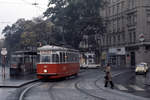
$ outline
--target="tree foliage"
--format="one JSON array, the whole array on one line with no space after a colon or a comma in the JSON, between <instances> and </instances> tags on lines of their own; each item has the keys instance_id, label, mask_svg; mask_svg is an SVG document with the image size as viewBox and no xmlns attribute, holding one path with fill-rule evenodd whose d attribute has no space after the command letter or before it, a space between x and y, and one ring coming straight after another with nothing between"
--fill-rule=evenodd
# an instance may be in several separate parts
<instances>
[{"instance_id":1,"label":"tree foliage","mask_svg":"<svg viewBox=\"0 0 150 100\"><path fill-rule=\"evenodd\" d=\"M5 34L5 44L9 50L13 51L14 50L18 50L37 47L39 43L46 44L50 43L52 39L53 41L54 39L53 33L54 34L56 33L54 32L53 31L53 26L54 26L51 22L47 21L45 21L41 19L39 21L39 18L37 23L37 19L33 20L31 20L19 19L18 21L11 26L4 27L6 28L3 31L4 36Z\"/></svg>"},{"instance_id":2,"label":"tree foliage","mask_svg":"<svg viewBox=\"0 0 150 100\"><path fill-rule=\"evenodd\" d=\"M61 26L62 28L62 34L64 35L65 41L66 39L67 44L71 45L76 48L79 46L79 42L81 41L83 35L86 34L90 35L99 34L103 32L102 28L103 29L104 28L102 22L100 15L100 8L102 7L103 1L104 0L49 0L49 7L44 14L45 14L46 17L51 19L52 22L57 26Z\"/></svg>"},{"instance_id":3,"label":"tree foliage","mask_svg":"<svg viewBox=\"0 0 150 100\"><path fill-rule=\"evenodd\" d=\"M19 19L18 21L11 26L6 26L4 30L3 29L3 33L5 36L5 44L9 50L18 50L25 49L29 47L37 47L39 43L46 44L62 44L69 45L75 48L78 48L79 44L82 39L83 35L87 35L90 36L90 41L92 40L93 42L88 42L95 46L95 43L94 36L91 35L99 34L103 33L104 29L100 15L100 8L101 8L103 4L103 0L49 0L49 4L47 9L44 14L47 19L48 20L44 20L40 18L36 18L32 20Z\"/></svg>"}]
</instances>

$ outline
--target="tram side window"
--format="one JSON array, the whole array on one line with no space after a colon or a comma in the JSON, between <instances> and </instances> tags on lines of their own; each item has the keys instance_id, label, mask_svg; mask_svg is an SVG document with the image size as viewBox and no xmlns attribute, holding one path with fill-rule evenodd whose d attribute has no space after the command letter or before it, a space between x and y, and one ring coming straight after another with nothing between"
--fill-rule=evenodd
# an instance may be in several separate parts
<instances>
[{"instance_id":1,"label":"tram side window","mask_svg":"<svg viewBox=\"0 0 150 100\"><path fill-rule=\"evenodd\" d=\"M74 54L72 52L71 57L71 61L74 62Z\"/></svg>"},{"instance_id":2,"label":"tram side window","mask_svg":"<svg viewBox=\"0 0 150 100\"><path fill-rule=\"evenodd\" d=\"M59 62L59 58L58 54L53 54L52 57L52 62Z\"/></svg>"},{"instance_id":3,"label":"tram side window","mask_svg":"<svg viewBox=\"0 0 150 100\"><path fill-rule=\"evenodd\" d=\"M72 52L71 55L71 62L74 62L74 56Z\"/></svg>"},{"instance_id":4,"label":"tram side window","mask_svg":"<svg viewBox=\"0 0 150 100\"><path fill-rule=\"evenodd\" d=\"M78 61L78 57L76 53L75 58L76 56L75 61L77 62Z\"/></svg>"},{"instance_id":5,"label":"tram side window","mask_svg":"<svg viewBox=\"0 0 150 100\"><path fill-rule=\"evenodd\" d=\"M69 62L72 62L72 56L70 52L69 55Z\"/></svg>"},{"instance_id":6,"label":"tram side window","mask_svg":"<svg viewBox=\"0 0 150 100\"><path fill-rule=\"evenodd\" d=\"M12 57L11 59L11 63L17 63L19 60L19 58L17 57Z\"/></svg>"},{"instance_id":7,"label":"tram side window","mask_svg":"<svg viewBox=\"0 0 150 100\"><path fill-rule=\"evenodd\" d=\"M23 58L26 59L24 61L25 63L30 61L29 57L27 57ZM21 60L21 59L20 58L20 60Z\"/></svg>"},{"instance_id":8,"label":"tram side window","mask_svg":"<svg viewBox=\"0 0 150 100\"><path fill-rule=\"evenodd\" d=\"M63 62L65 62L65 53L63 53Z\"/></svg>"},{"instance_id":9,"label":"tram side window","mask_svg":"<svg viewBox=\"0 0 150 100\"><path fill-rule=\"evenodd\" d=\"M68 53L66 53L66 62L68 62Z\"/></svg>"},{"instance_id":10,"label":"tram side window","mask_svg":"<svg viewBox=\"0 0 150 100\"><path fill-rule=\"evenodd\" d=\"M73 55L73 62L77 61L76 60L76 57L74 53Z\"/></svg>"},{"instance_id":11,"label":"tram side window","mask_svg":"<svg viewBox=\"0 0 150 100\"><path fill-rule=\"evenodd\" d=\"M61 52L60 53L60 62L62 62L62 56L63 56Z\"/></svg>"},{"instance_id":12,"label":"tram side window","mask_svg":"<svg viewBox=\"0 0 150 100\"><path fill-rule=\"evenodd\" d=\"M36 58L36 62L40 62L40 55L38 54Z\"/></svg>"},{"instance_id":13,"label":"tram side window","mask_svg":"<svg viewBox=\"0 0 150 100\"><path fill-rule=\"evenodd\" d=\"M78 61L76 59L76 54L74 54L74 62Z\"/></svg>"},{"instance_id":14,"label":"tram side window","mask_svg":"<svg viewBox=\"0 0 150 100\"><path fill-rule=\"evenodd\" d=\"M74 57L72 52L71 55L71 62L73 62L73 57Z\"/></svg>"}]
</instances>

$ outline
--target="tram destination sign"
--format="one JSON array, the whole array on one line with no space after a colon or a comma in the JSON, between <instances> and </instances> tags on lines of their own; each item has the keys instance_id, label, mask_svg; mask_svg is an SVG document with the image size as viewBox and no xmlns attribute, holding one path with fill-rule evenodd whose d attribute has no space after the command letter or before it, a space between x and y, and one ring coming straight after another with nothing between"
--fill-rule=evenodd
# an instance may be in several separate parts
<instances>
[{"instance_id":1,"label":"tram destination sign","mask_svg":"<svg viewBox=\"0 0 150 100\"><path fill-rule=\"evenodd\" d=\"M53 52L48 50L43 50L39 52L41 53L39 54L51 54Z\"/></svg>"}]
</instances>

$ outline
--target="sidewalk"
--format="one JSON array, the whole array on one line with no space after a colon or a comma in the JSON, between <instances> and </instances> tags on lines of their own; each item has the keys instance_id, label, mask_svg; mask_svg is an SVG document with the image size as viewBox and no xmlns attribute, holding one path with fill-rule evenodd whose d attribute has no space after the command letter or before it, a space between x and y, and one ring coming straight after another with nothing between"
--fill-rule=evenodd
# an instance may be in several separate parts
<instances>
[{"instance_id":1,"label":"sidewalk","mask_svg":"<svg viewBox=\"0 0 150 100\"><path fill-rule=\"evenodd\" d=\"M146 85L150 86L150 69L146 76Z\"/></svg>"},{"instance_id":2,"label":"sidewalk","mask_svg":"<svg viewBox=\"0 0 150 100\"><path fill-rule=\"evenodd\" d=\"M0 66L0 87L11 88L18 88L25 85L38 80L36 77L36 74L35 74L24 76L10 77L9 73L9 69L7 66L5 69L5 79L2 74L2 69Z\"/></svg>"}]
</instances>

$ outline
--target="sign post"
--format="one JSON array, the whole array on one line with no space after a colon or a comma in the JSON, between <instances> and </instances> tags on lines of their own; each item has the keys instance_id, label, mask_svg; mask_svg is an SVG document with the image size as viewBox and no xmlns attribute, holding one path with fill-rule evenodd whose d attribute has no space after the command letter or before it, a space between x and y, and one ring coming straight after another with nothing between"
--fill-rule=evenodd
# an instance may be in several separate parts
<instances>
[{"instance_id":1,"label":"sign post","mask_svg":"<svg viewBox=\"0 0 150 100\"><path fill-rule=\"evenodd\" d=\"M2 58L2 76L4 80L5 78L5 70L6 58L7 52L6 48L2 48L1 52Z\"/></svg>"}]
</instances>

